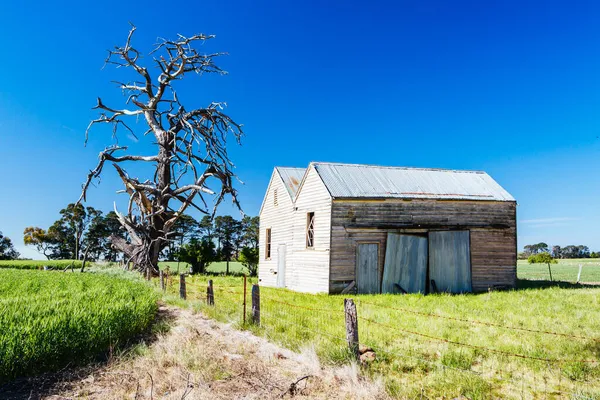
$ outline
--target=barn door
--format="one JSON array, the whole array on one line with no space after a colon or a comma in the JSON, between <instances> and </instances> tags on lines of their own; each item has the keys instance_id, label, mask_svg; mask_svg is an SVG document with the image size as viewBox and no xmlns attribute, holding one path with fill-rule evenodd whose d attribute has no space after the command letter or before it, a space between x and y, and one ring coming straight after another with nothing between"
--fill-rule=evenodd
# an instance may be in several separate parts
<instances>
[{"instance_id":1,"label":"barn door","mask_svg":"<svg viewBox=\"0 0 600 400\"><path fill-rule=\"evenodd\" d=\"M426 287L428 244L427 237L401 234L389 233L387 239L386 251L382 287L382 293L402 293L403 291L409 293L425 293Z\"/></svg>"},{"instance_id":2,"label":"barn door","mask_svg":"<svg viewBox=\"0 0 600 400\"><path fill-rule=\"evenodd\" d=\"M278 259L277 282L277 287L285 287L285 283L286 261L286 244L278 244Z\"/></svg>"},{"instance_id":3,"label":"barn door","mask_svg":"<svg viewBox=\"0 0 600 400\"><path fill-rule=\"evenodd\" d=\"M430 291L434 290L431 284L431 280L435 280L435 285L438 291L457 293L472 292L470 255L470 240L469 231L439 231L439 232L429 232L429 267Z\"/></svg>"},{"instance_id":4,"label":"barn door","mask_svg":"<svg viewBox=\"0 0 600 400\"><path fill-rule=\"evenodd\" d=\"M357 245L357 274L356 272L358 293L362 293L371 294L380 293L380 283L378 263L379 257L379 245L375 243L365 243Z\"/></svg>"}]
</instances>

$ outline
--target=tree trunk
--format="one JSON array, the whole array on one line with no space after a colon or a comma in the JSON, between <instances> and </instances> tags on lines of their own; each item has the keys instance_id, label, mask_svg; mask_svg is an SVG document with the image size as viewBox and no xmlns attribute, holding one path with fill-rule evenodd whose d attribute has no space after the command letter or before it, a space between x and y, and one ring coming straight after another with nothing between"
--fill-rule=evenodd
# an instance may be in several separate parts
<instances>
[{"instance_id":1,"label":"tree trunk","mask_svg":"<svg viewBox=\"0 0 600 400\"><path fill-rule=\"evenodd\" d=\"M77 260L79 259L79 234L78 229L76 229L75 234L75 250L74 259Z\"/></svg>"},{"instance_id":2,"label":"tree trunk","mask_svg":"<svg viewBox=\"0 0 600 400\"><path fill-rule=\"evenodd\" d=\"M149 269L151 276L158 276L158 255L161 250L155 251L160 246L159 241L143 240L141 244L135 244L129 243L123 238L113 235L110 239L113 247L122 252L127 260L133 263L135 269L146 274Z\"/></svg>"},{"instance_id":3,"label":"tree trunk","mask_svg":"<svg viewBox=\"0 0 600 400\"><path fill-rule=\"evenodd\" d=\"M81 273L85 272L84 271L87 260L88 254L90 248L89 244L85 251L83 259L82 266L80 272Z\"/></svg>"}]
</instances>

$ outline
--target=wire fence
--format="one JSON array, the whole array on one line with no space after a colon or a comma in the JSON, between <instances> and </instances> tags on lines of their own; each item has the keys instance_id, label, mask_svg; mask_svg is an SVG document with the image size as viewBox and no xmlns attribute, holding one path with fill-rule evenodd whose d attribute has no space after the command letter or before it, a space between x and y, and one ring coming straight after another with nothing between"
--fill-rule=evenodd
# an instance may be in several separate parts
<instances>
[{"instance_id":1,"label":"wire fence","mask_svg":"<svg viewBox=\"0 0 600 400\"><path fill-rule=\"evenodd\" d=\"M520 398L561 398L600 399L600 338L587 335L539 329L429 312L364 300L359 296L351 296L350 302L355 305L357 342L351 339L348 308L340 297L314 297L313 304L305 304L306 296L273 288L258 287L256 280L240 278L237 283L231 279L225 282L164 274L155 283L166 293L195 303L209 317L231 323L254 332L293 350L301 350L312 345L318 353L334 363L354 360L365 368L392 373L400 381L421 391L421 395L426 395L429 390L439 390L439 383L454 379L483 384L490 388L487 398L507 397ZM511 351L499 343L494 347L477 343L477 338L466 336L469 340L456 340L445 333L439 334L407 327L404 323L406 314L434 325L441 320L454 324L452 329L467 329L471 326L511 332L525 343L523 335L545 336L571 342L581 342L582 346L592 348L591 357L568 357L547 354L536 349L526 352Z\"/></svg>"}]
</instances>

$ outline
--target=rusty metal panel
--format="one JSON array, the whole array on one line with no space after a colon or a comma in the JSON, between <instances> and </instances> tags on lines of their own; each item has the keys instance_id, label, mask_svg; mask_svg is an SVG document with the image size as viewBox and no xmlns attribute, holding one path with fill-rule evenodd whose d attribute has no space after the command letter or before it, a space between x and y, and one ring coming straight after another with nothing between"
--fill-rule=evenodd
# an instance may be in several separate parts
<instances>
[{"instance_id":1,"label":"rusty metal panel","mask_svg":"<svg viewBox=\"0 0 600 400\"><path fill-rule=\"evenodd\" d=\"M427 262L428 252L428 241L426 237L420 236L402 234L388 233L387 239L384 272L383 271L382 293L402 293L402 291L409 293L425 293L426 289Z\"/></svg>"},{"instance_id":2,"label":"rusty metal panel","mask_svg":"<svg viewBox=\"0 0 600 400\"><path fill-rule=\"evenodd\" d=\"M471 171L415 168L329 163L312 163L322 179L333 198L402 198L447 199L508 201L516 201L513 197L485 172L481 171Z\"/></svg>"},{"instance_id":3,"label":"rusty metal panel","mask_svg":"<svg viewBox=\"0 0 600 400\"><path fill-rule=\"evenodd\" d=\"M379 245L375 243L362 243L357 245L357 274L356 272L358 293L365 294L373 294L380 293L380 283L378 263L379 253Z\"/></svg>"},{"instance_id":4,"label":"rusty metal panel","mask_svg":"<svg viewBox=\"0 0 600 400\"><path fill-rule=\"evenodd\" d=\"M306 171L306 168L277 167L276 168L291 198L294 199L300 184Z\"/></svg>"},{"instance_id":5,"label":"rusty metal panel","mask_svg":"<svg viewBox=\"0 0 600 400\"><path fill-rule=\"evenodd\" d=\"M436 231L429 233L429 268L430 290L433 291L436 287L438 291L453 293L463 293L472 291L471 269L470 258L470 237L469 231ZM435 288L432 287L431 280L435 281Z\"/></svg>"}]
</instances>

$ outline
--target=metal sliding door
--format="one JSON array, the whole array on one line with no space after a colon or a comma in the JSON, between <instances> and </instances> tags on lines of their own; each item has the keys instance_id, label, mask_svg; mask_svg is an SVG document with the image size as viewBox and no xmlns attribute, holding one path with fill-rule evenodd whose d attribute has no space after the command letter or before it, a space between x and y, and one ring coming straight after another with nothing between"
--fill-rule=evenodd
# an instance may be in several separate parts
<instances>
[{"instance_id":1,"label":"metal sliding door","mask_svg":"<svg viewBox=\"0 0 600 400\"><path fill-rule=\"evenodd\" d=\"M437 231L429 233L429 279L434 281L437 291L453 293L463 293L472 291L470 252L470 235L469 231ZM430 292L434 290L430 282Z\"/></svg>"},{"instance_id":2,"label":"metal sliding door","mask_svg":"<svg viewBox=\"0 0 600 400\"><path fill-rule=\"evenodd\" d=\"M426 289L428 250L428 239L423 236L389 233L387 237L386 251L382 287L382 293L425 293Z\"/></svg>"},{"instance_id":3,"label":"metal sliding door","mask_svg":"<svg viewBox=\"0 0 600 400\"><path fill-rule=\"evenodd\" d=\"M357 269L356 273L358 293L373 294L380 293L379 262L379 245L375 243L362 243L357 245L356 265Z\"/></svg>"}]
</instances>

